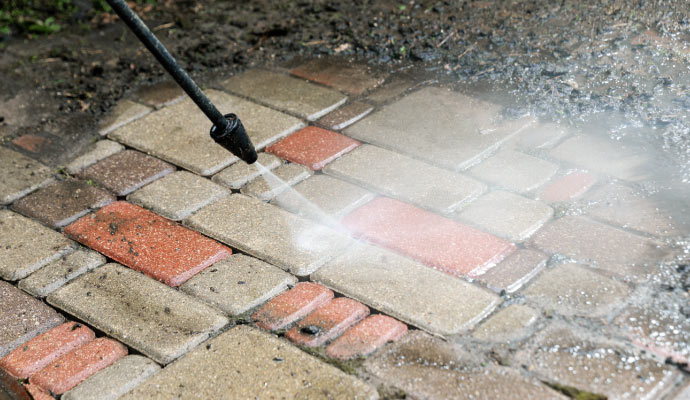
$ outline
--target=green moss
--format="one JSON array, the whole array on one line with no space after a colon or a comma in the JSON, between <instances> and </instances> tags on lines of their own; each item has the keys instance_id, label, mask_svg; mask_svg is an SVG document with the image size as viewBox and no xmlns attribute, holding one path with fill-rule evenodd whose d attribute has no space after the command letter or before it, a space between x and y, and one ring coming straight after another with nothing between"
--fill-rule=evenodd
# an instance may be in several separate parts
<instances>
[{"instance_id":1,"label":"green moss","mask_svg":"<svg viewBox=\"0 0 690 400\"><path fill-rule=\"evenodd\" d=\"M565 395L573 399L578 400L607 400L606 396L581 390L577 388L561 384L548 382L543 382L548 386L555 390L560 392Z\"/></svg>"}]
</instances>

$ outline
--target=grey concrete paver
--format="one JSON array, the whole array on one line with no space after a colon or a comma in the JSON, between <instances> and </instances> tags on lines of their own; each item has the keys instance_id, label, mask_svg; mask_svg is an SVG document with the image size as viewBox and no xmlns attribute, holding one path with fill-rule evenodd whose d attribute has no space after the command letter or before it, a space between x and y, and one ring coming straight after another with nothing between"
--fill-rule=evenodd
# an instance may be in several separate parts
<instances>
[{"instance_id":1,"label":"grey concrete paver","mask_svg":"<svg viewBox=\"0 0 690 400\"><path fill-rule=\"evenodd\" d=\"M528 328L535 323L538 317L538 312L530 307L518 304L512 304L493 315L476 328L472 335L476 339L489 341L502 342L520 339L524 337L527 333Z\"/></svg>"},{"instance_id":2,"label":"grey concrete paver","mask_svg":"<svg viewBox=\"0 0 690 400\"><path fill-rule=\"evenodd\" d=\"M505 189L519 193L525 193L535 189L545 183L555 174L558 169L557 165L548 161L519 152L510 150L504 150L489 158L471 169L470 173L475 177L498 186Z\"/></svg>"},{"instance_id":3,"label":"grey concrete paver","mask_svg":"<svg viewBox=\"0 0 690 400\"><path fill-rule=\"evenodd\" d=\"M99 125L99 134L104 136L118 128L123 126L135 120L144 116L153 110L149 107L130 100L121 100L106 117L102 119Z\"/></svg>"},{"instance_id":4,"label":"grey concrete paver","mask_svg":"<svg viewBox=\"0 0 690 400\"><path fill-rule=\"evenodd\" d=\"M302 181L312 175L312 171L308 168L299 164L292 163L279 166L269 173L260 175L241 189L241 193L265 201L267 201L294 185Z\"/></svg>"},{"instance_id":5,"label":"grey concrete paver","mask_svg":"<svg viewBox=\"0 0 690 400\"><path fill-rule=\"evenodd\" d=\"M0 205L6 205L45 185L51 181L52 177L52 172L48 167L17 152L0 146Z\"/></svg>"},{"instance_id":6,"label":"grey concrete paver","mask_svg":"<svg viewBox=\"0 0 690 400\"><path fill-rule=\"evenodd\" d=\"M212 177L212 181L221 185L237 190L244 186L247 182L251 181L260 175L259 169L254 165L250 165L243 162L236 162L218 173ZM282 160L279 158L269 153L262 152L258 154L257 164L258 163L268 170L273 170L282 164Z\"/></svg>"},{"instance_id":7,"label":"grey concrete paver","mask_svg":"<svg viewBox=\"0 0 690 400\"><path fill-rule=\"evenodd\" d=\"M125 395L121 400L134 400L177 398L222 398L230 395L236 398L337 399L378 399L376 390L356 378L346 374L334 367L319 361L286 342L269 334L247 326L237 326L198 347Z\"/></svg>"},{"instance_id":8,"label":"grey concrete paver","mask_svg":"<svg viewBox=\"0 0 690 400\"><path fill-rule=\"evenodd\" d=\"M109 140L101 140L89 147L89 149L84 154L71 161L64 169L70 174L75 174L87 167L90 166L99 161L123 150L124 146L116 142Z\"/></svg>"},{"instance_id":9,"label":"grey concrete paver","mask_svg":"<svg viewBox=\"0 0 690 400\"><path fill-rule=\"evenodd\" d=\"M506 147L514 147L525 150L544 149L551 148L568 135L569 131L565 126L553 123L537 123L512 138L506 143Z\"/></svg>"},{"instance_id":10,"label":"grey concrete paver","mask_svg":"<svg viewBox=\"0 0 690 400\"><path fill-rule=\"evenodd\" d=\"M497 292L505 291L512 294L524 285L542 270L546 264L548 256L541 252L530 249L519 249L501 262L481 275L474 276L474 278L486 284L488 288Z\"/></svg>"},{"instance_id":11,"label":"grey concrete paver","mask_svg":"<svg viewBox=\"0 0 690 400\"><path fill-rule=\"evenodd\" d=\"M18 286L25 291L37 297L45 297L68 282L85 273L92 270L106 262L105 257L94 251L82 248L51 263L43 267L20 281Z\"/></svg>"},{"instance_id":12,"label":"grey concrete paver","mask_svg":"<svg viewBox=\"0 0 690 400\"><path fill-rule=\"evenodd\" d=\"M320 118L317 122L318 125L334 130L340 130L358 121L366 116L373 110L373 106L362 102L353 102L335 110Z\"/></svg>"}]
</instances>

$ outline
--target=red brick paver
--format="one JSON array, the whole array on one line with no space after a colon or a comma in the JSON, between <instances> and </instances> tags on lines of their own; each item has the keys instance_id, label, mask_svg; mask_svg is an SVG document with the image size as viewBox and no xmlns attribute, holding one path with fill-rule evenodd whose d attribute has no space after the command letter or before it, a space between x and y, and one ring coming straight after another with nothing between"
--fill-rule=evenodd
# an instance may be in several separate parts
<instances>
[{"instance_id":1,"label":"red brick paver","mask_svg":"<svg viewBox=\"0 0 690 400\"><path fill-rule=\"evenodd\" d=\"M334 295L332 291L321 285L309 282L301 282L292 289L277 296L268 302L252 315L252 318L257 321L257 325L263 329L272 330L280 329L303 317L318 307L326 303L332 299Z\"/></svg>"},{"instance_id":2,"label":"red brick paver","mask_svg":"<svg viewBox=\"0 0 690 400\"><path fill-rule=\"evenodd\" d=\"M351 94L358 95L381 84L387 76L387 74L375 71L365 63L348 61L337 58L319 58L308 61L290 71L293 75L317 82Z\"/></svg>"},{"instance_id":3,"label":"red brick paver","mask_svg":"<svg viewBox=\"0 0 690 400\"><path fill-rule=\"evenodd\" d=\"M94 332L87 327L75 322L67 322L44 333L34 338L28 342L22 345L0 360L0 367L16 378L20 379L24 379L39 371L49 364L65 354L91 341L95 338Z\"/></svg>"},{"instance_id":4,"label":"red brick paver","mask_svg":"<svg viewBox=\"0 0 690 400\"><path fill-rule=\"evenodd\" d=\"M267 151L290 161L305 165L313 170L319 170L337 158L359 146L360 142L335 132L312 126L303 129L289 136L277 143L267 148Z\"/></svg>"},{"instance_id":5,"label":"red brick paver","mask_svg":"<svg viewBox=\"0 0 690 400\"><path fill-rule=\"evenodd\" d=\"M581 172L575 172L567 175L548 185L539 196L539 199L549 202L557 202L566 201L577 197L585 193L594 184L596 180L595 176L589 173Z\"/></svg>"},{"instance_id":6,"label":"red brick paver","mask_svg":"<svg viewBox=\"0 0 690 400\"><path fill-rule=\"evenodd\" d=\"M44 146L50 142L50 140L44 137L30 134L26 134L16 138L12 142L15 146L19 147L29 152L36 153Z\"/></svg>"},{"instance_id":7,"label":"red brick paver","mask_svg":"<svg viewBox=\"0 0 690 400\"><path fill-rule=\"evenodd\" d=\"M65 355L32 376L30 382L56 395L62 394L97 372L110 365L127 354L127 349L119 342L106 338L98 338Z\"/></svg>"},{"instance_id":8,"label":"red brick paver","mask_svg":"<svg viewBox=\"0 0 690 400\"><path fill-rule=\"evenodd\" d=\"M347 331L326 348L326 354L330 357L342 359L348 359L369 354L389 342L395 341L407 332L407 326L393 318L379 314L370 316L365 319Z\"/></svg>"},{"instance_id":9,"label":"red brick paver","mask_svg":"<svg viewBox=\"0 0 690 400\"><path fill-rule=\"evenodd\" d=\"M231 253L230 249L193 231L142 208L125 202L115 202L94 213L82 218L65 228L65 233L82 243L125 265L142 272L171 286L178 286L199 272L217 261L228 257Z\"/></svg>"},{"instance_id":10,"label":"red brick paver","mask_svg":"<svg viewBox=\"0 0 690 400\"><path fill-rule=\"evenodd\" d=\"M329 340L338 336L352 325L369 314L369 309L364 305L352 299L341 297L333 300L317 309L302 320L297 325L287 332L286 337L295 343L311 347L319 346Z\"/></svg>"},{"instance_id":11,"label":"red brick paver","mask_svg":"<svg viewBox=\"0 0 690 400\"><path fill-rule=\"evenodd\" d=\"M30 384L24 385L24 387L34 400L54 400L54 397L50 395L47 391L36 385Z\"/></svg>"},{"instance_id":12,"label":"red brick paver","mask_svg":"<svg viewBox=\"0 0 690 400\"><path fill-rule=\"evenodd\" d=\"M496 264L515 250L514 245L497 237L456 222L394 199L386 198L378 198L356 210L344 218L342 222L356 236L395 251L452 275L459 276L471 273L476 274Z\"/></svg>"}]
</instances>

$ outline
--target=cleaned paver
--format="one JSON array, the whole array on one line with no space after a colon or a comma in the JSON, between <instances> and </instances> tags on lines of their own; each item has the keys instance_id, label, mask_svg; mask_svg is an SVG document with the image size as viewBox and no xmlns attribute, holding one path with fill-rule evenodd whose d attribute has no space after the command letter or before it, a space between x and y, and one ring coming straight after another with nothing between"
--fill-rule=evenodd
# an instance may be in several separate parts
<instances>
[{"instance_id":1,"label":"cleaned paver","mask_svg":"<svg viewBox=\"0 0 690 400\"><path fill-rule=\"evenodd\" d=\"M360 245L330 262L311 276L312 279L348 296L358 300L374 309L384 312L413 325L441 335L452 335L471 328L493 310L501 301L499 297L459 279L444 274L391 252L372 246Z\"/></svg>"},{"instance_id":2,"label":"cleaned paver","mask_svg":"<svg viewBox=\"0 0 690 400\"><path fill-rule=\"evenodd\" d=\"M290 187L308 178L313 173L309 169L299 164L290 163L281 165L276 168L270 173L263 174L247 184L246 186L241 189L241 193L264 201L268 201L278 194L284 191Z\"/></svg>"},{"instance_id":3,"label":"cleaned paver","mask_svg":"<svg viewBox=\"0 0 690 400\"><path fill-rule=\"evenodd\" d=\"M97 338L64 355L32 376L30 382L55 395L59 395L71 389L90 376L113 363L127 354L127 349L121 344L111 339L105 338Z\"/></svg>"},{"instance_id":4,"label":"cleaned paver","mask_svg":"<svg viewBox=\"0 0 690 400\"><path fill-rule=\"evenodd\" d=\"M485 190L485 186L473 179L452 171L445 170L401 154L375 146L364 145L337 160L329 165L324 169L325 173L367 188L384 195L402 200L439 213L449 213L476 198Z\"/></svg>"},{"instance_id":5,"label":"cleaned paver","mask_svg":"<svg viewBox=\"0 0 690 400\"><path fill-rule=\"evenodd\" d=\"M65 228L65 233L85 245L129 267L144 273L171 286L177 286L215 262L228 257L231 253L231 249L182 226L137 206L124 202L115 202L90 215L84 217Z\"/></svg>"},{"instance_id":6,"label":"cleaned paver","mask_svg":"<svg viewBox=\"0 0 690 400\"><path fill-rule=\"evenodd\" d=\"M100 121L99 128L99 135L105 135L124 125L144 116L153 110L149 107L130 100L123 100L118 103L108 115Z\"/></svg>"},{"instance_id":7,"label":"cleaned paver","mask_svg":"<svg viewBox=\"0 0 690 400\"><path fill-rule=\"evenodd\" d=\"M86 180L91 180L120 196L126 195L149 183L154 181L174 171L174 167L167 163L155 158L133 150L124 150L100 161L90 166L77 174Z\"/></svg>"},{"instance_id":8,"label":"cleaned paver","mask_svg":"<svg viewBox=\"0 0 690 400\"><path fill-rule=\"evenodd\" d=\"M95 338L94 332L87 327L75 322L66 322L34 338L20 346L0 360L0 367L18 379L25 379L52 363L60 357L89 342Z\"/></svg>"},{"instance_id":9,"label":"cleaned paver","mask_svg":"<svg viewBox=\"0 0 690 400\"><path fill-rule=\"evenodd\" d=\"M541 252L530 249L519 249L484 274L473 276L478 280L486 284L488 288L497 292L505 291L508 293L512 293L516 291L530 280L544 268L549 257Z\"/></svg>"},{"instance_id":10,"label":"cleaned paver","mask_svg":"<svg viewBox=\"0 0 690 400\"><path fill-rule=\"evenodd\" d=\"M49 295L47 299L49 303L71 314L161 363L168 363L208 338L212 334L228 323L228 319L214 309L204 303L130 269L117 264L107 264L84 275Z\"/></svg>"},{"instance_id":11,"label":"cleaned paver","mask_svg":"<svg viewBox=\"0 0 690 400\"><path fill-rule=\"evenodd\" d=\"M570 200L578 197L587 192L596 181L596 177L592 174L585 172L574 172L562 177L545 187L543 191L538 196L539 199L547 202L561 202Z\"/></svg>"},{"instance_id":12,"label":"cleaned paver","mask_svg":"<svg viewBox=\"0 0 690 400\"><path fill-rule=\"evenodd\" d=\"M525 336L527 329L538 319L538 314L536 310L526 306L517 304L513 304L501 310L481 324L473 333L473 337L481 340L501 342L519 339Z\"/></svg>"},{"instance_id":13,"label":"cleaned paver","mask_svg":"<svg viewBox=\"0 0 690 400\"><path fill-rule=\"evenodd\" d=\"M388 74L381 71L375 70L365 62L361 62L326 57L311 60L295 68L290 71L293 75L323 84L353 95L358 95L379 85L384 81Z\"/></svg>"},{"instance_id":14,"label":"cleaned paver","mask_svg":"<svg viewBox=\"0 0 690 400\"><path fill-rule=\"evenodd\" d=\"M407 331L407 326L393 318L380 314L372 315L359 322L354 326L346 331L326 348L325 353L330 357L342 359L349 359L368 355L388 343L396 340L403 336Z\"/></svg>"},{"instance_id":15,"label":"cleaned paver","mask_svg":"<svg viewBox=\"0 0 690 400\"><path fill-rule=\"evenodd\" d=\"M63 400L115 400L129 391L159 371L160 367L155 363L149 359L138 355L128 355L90 377L81 383L76 387L65 393L61 398Z\"/></svg>"},{"instance_id":16,"label":"cleaned paver","mask_svg":"<svg viewBox=\"0 0 690 400\"><path fill-rule=\"evenodd\" d=\"M92 165L101 160L124 150L124 146L116 142L109 140L100 140L88 148L84 154L71 161L65 168L66 172L70 174L75 174L87 167Z\"/></svg>"},{"instance_id":17,"label":"cleaned paver","mask_svg":"<svg viewBox=\"0 0 690 400\"><path fill-rule=\"evenodd\" d=\"M373 111L373 106L366 103L355 101L335 110L320 118L316 123L319 125L332 130L340 130L360 120Z\"/></svg>"},{"instance_id":18,"label":"cleaned paver","mask_svg":"<svg viewBox=\"0 0 690 400\"><path fill-rule=\"evenodd\" d=\"M134 94L134 98L138 101L149 105L158 109L175 103L182 100L184 98L185 94L182 88L177 83L167 80L152 85L140 87Z\"/></svg>"},{"instance_id":19,"label":"cleaned paver","mask_svg":"<svg viewBox=\"0 0 690 400\"><path fill-rule=\"evenodd\" d=\"M625 284L603 276L584 267L576 264L563 264L547 270L535 279L523 293L526 297L546 310L554 310L558 313L569 316L573 315L588 316L603 316L617 306L624 302L630 291Z\"/></svg>"},{"instance_id":20,"label":"cleaned paver","mask_svg":"<svg viewBox=\"0 0 690 400\"><path fill-rule=\"evenodd\" d=\"M286 337L293 342L297 344L309 347L314 347L319 346L332 339L336 338L351 326L369 314L369 308L354 300L344 297L339 297L332 300L316 309L299 322L291 329L286 333Z\"/></svg>"},{"instance_id":21,"label":"cleaned paver","mask_svg":"<svg viewBox=\"0 0 690 400\"><path fill-rule=\"evenodd\" d=\"M185 171L177 171L138 190L127 196L127 200L133 203L149 209L162 216L174 220L181 220L201 208L229 194L229 190L195 174Z\"/></svg>"},{"instance_id":22,"label":"cleaned paver","mask_svg":"<svg viewBox=\"0 0 690 400\"><path fill-rule=\"evenodd\" d=\"M48 167L17 152L0 146L0 205L4 205L8 204L46 184L52 179L52 172Z\"/></svg>"},{"instance_id":23,"label":"cleaned paver","mask_svg":"<svg viewBox=\"0 0 690 400\"><path fill-rule=\"evenodd\" d=\"M500 112L500 107L456 92L434 87L427 87L409 95L368 116L345 130L346 134L351 137L421 159L433 164L452 169L466 169L491 153L504 141L522 129L528 127L532 119L507 122L497 122Z\"/></svg>"},{"instance_id":24,"label":"cleaned paver","mask_svg":"<svg viewBox=\"0 0 690 400\"><path fill-rule=\"evenodd\" d=\"M212 181L221 185L234 189L239 189L247 183L260 175L260 171L256 165L252 165L241 162L236 162L212 177ZM282 160L271 154L262 152L258 154L257 163L261 165L266 169L271 171L282 164Z\"/></svg>"},{"instance_id":25,"label":"cleaned paver","mask_svg":"<svg viewBox=\"0 0 690 400\"><path fill-rule=\"evenodd\" d=\"M536 123L528 129L523 130L520 134L511 139L506 145L509 147L514 146L524 150L544 149L552 147L570 133L565 126L553 123Z\"/></svg>"},{"instance_id":26,"label":"cleaned paver","mask_svg":"<svg viewBox=\"0 0 690 400\"><path fill-rule=\"evenodd\" d=\"M38 220L51 227L56 228L65 226L94 209L102 207L116 200L116 198L106 190L92 186L83 181L70 179L68 180L60 181L40 189L14 203L11 208L15 211Z\"/></svg>"},{"instance_id":27,"label":"cleaned paver","mask_svg":"<svg viewBox=\"0 0 690 400\"><path fill-rule=\"evenodd\" d=\"M297 283L297 278L276 267L254 258L241 254L234 254L226 259L218 262L195 276L180 287L181 290L210 304L231 315L239 315L263 303Z\"/></svg>"},{"instance_id":28,"label":"cleaned paver","mask_svg":"<svg viewBox=\"0 0 690 400\"><path fill-rule=\"evenodd\" d=\"M344 103L348 98L335 90L316 85L298 78L269 71L256 69L247 71L239 75L233 76L220 84L229 91L249 98L274 108L286 111L311 121L316 120ZM248 122L244 122L244 115L243 119L244 125L251 126Z\"/></svg>"},{"instance_id":29,"label":"cleaned paver","mask_svg":"<svg viewBox=\"0 0 690 400\"><path fill-rule=\"evenodd\" d=\"M378 395L375 389L330 365L324 363L298 349L287 342L262 331L245 326L237 326L202 345L123 396L121 400L134 400L181 398L201 398L210 399L227 397L229 393L235 398L338 399L377 399ZM213 377L213 379L200 379L200 377Z\"/></svg>"},{"instance_id":30,"label":"cleaned paver","mask_svg":"<svg viewBox=\"0 0 690 400\"><path fill-rule=\"evenodd\" d=\"M460 276L479 273L493 266L515 250L515 246L497 237L396 200L387 198L377 198L354 211L342 220L344 226L353 232L356 237L393 250L451 275Z\"/></svg>"},{"instance_id":31,"label":"cleaned paver","mask_svg":"<svg viewBox=\"0 0 690 400\"><path fill-rule=\"evenodd\" d=\"M318 307L329 302L334 296L333 292L321 285L311 282L303 282L298 284L290 290L279 295L272 299L258 310L252 314L252 318L256 321L259 327L269 330L275 330L283 328L308 314Z\"/></svg>"},{"instance_id":32,"label":"cleaned paver","mask_svg":"<svg viewBox=\"0 0 690 400\"><path fill-rule=\"evenodd\" d=\"M239 159L212 140L208 133L212 125L205 116L191 100L185 99L179 103L162 109L146 116L111 133L110 137L127 145L161 158L169 162L198 174L206 176L214 174ZM268 108L218 91L209 90L205 92L220 111L233 112L240 116L250 138L256 149L261 150L266 146L302 127L303 123L298 119Z\"/></svg>"},{"instance_id":33,"label":"cleaned paver","mask_svg":"<svg viewBox=\"0 0 690 400\"><path fill-rule=\"evenodd\" d=\"M63 285L81 275L105 263L106 259L100 254L94 251L82 248L74 252L48 264L19 282L18 287L31 294L38 297L44 297Z\"/></svg>"},{"instance_id":34,"label":"cleaned paver","mask_svg":"<svg viewBox=\"0 0 690 400\"><path fill-rule=\"evenodd\" d=\"M296 132L269 147L265 150L287 160L304 165L313 170L320 170L329 163L346 153L351 151L361 144L359 142L341 134L314 126L309 126Z\"/></svg>"},{"instance_id":35,"label":"cleaned paver","mask_svg":"<svg viewBox=\"0 0 690 400\"><path fill-rule=\"evenodd\" d=\"M515 242L524 240L530 236L552 217L554 212L552 208L543 203L504 191L493 191L484 195L463 209L456 215L459 219L479 228Z\"/></svg>"},{"instance_id":36,"label":"cleaned paver","mask_svg":"<svg viewBox=\"0 0 690 400\"><path fill-rule=\"evenodd\" d=\"M299 276L305 276L315 271L327 261L345 250L353 241L331 229L317 224L259 200L239 194L234 194L204 208L185 220L185 224L209 236Z\"/></svg>"},{"instance_id":37,"label":"cleaned paver","mask_svg":"<svg viewBox=\"0 0 690 400\"><path fill-rule=\"evenodd\" d=\"M473 176L508 190L520 193L528 192L544 184L555 174L558 169L557 165L547 161L516 151L506 150L500 152L477 165L469 171Z\"/></svg>"},{"instance_id":38,"label":"cleaned paver","mask_svg":"<svg viewBox=\"0 0 690 400\"><path fill-rule=\"evenodd\" d=\"M50 229L35 221L8 210L0 210L0 275L2 279L14 281L22 278L64 255L71 253L75 248L74 242L62 235Z\"/></svg>"}]
</instances>

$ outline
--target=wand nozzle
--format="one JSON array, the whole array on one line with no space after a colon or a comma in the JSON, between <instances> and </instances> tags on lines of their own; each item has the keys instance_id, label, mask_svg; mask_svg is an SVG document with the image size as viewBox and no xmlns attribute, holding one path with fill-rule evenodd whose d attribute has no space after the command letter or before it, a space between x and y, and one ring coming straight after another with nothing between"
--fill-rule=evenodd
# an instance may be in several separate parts
<instances>
[{"instance_id":1,"label":"wand nozzle","mask_svg":"<svg viewBox=\"0 0 690 400\"><path fill-rule=\"evenodd\" d=\"M227 123L225 127L220 127L214 124L210 131L210 135L215 142L231 152L239 158L249 164L254 163L257 159L257 153L246 132L242 123L235 114L232 113L223 115Z\"/></svg>"}]
</instances>

